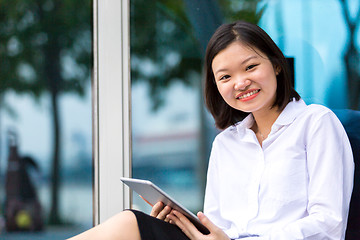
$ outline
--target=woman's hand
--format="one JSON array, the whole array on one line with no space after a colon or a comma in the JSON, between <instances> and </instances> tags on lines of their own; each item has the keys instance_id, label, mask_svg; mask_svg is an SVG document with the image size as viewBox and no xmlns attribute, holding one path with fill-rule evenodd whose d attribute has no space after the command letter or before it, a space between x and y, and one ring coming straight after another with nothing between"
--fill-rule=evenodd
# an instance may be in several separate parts
<instances>
[{"instance_id":1,"label":"woman's hand","mask_svg":"<svg viewBox=\"0 0 360 240\"><path fill-rule=\"evenodd\" d=\"M171 207L167 206L166 206L161 202L157 202L153 207L151 212L150 215L150 216L155 217L161 220L164 220L165 222L169 222L169 219L167 217L171 211L172 209Z\"/></svg>"},{"instance_id":2,"label":"woman's hand","mask_svg":"<svg viewBox=\"0 0 360 240\"><path fill-rule=\"evenodd\" d=\"M189 220L187 220L189 219L179 212L175 210L172 210L170 214L166 217L170 220L170 223L177 225L187 236L189 238L192 240L230 240L230 238L226 235L224 231L223 231L209 220L201 211L197 215L201 223L208 229L210 233L207 235L205 235L198 230Z\"/></svg>"}]
</instances>

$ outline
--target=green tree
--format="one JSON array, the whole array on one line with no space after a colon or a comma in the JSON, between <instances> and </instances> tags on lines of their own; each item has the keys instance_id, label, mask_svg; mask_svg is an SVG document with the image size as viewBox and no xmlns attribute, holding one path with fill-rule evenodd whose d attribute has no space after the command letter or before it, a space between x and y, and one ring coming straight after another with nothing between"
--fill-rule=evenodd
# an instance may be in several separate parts
<instances>
[{"instance_id":1,"label":"green tree","mask_svg":"<svg viewBox=\"0 0 360 240\"><path fill-rule=\"evenodd\" d=\"M180 81L189 86L193 84L190 80L189 75L193 72L197 72L201 64L200 53L197 47L192 31L191 24L187 18L182 1L163 0L159 1L133 0L131 3L131 22L132 26L131 31L131 73L133 82L145 81L149 84L150 94L152 101L154 110L158 109L163 103L163 98L164 90L176 81Z\"/></svg>"},{"instance_id":2,"label":"green tree","mask_svg":"<svg viewBox=\"0 0 360 240\"><path fill-rule=\"evenodd\" d=\"M50 97L53 135L53 149L51 177L52 184L51 197L51 208L49 218L49 224L58 224L62 222L59 210L59 195L61 160L60 148L61 140L61 127L59 107L59 97L64 93L72 92L80 95L84 95L84 87L90 76L91 56L91 46L92 6L90 0L16 0L10 1L0 0L0 54L1 58L0 71L1 80L0 85L0 100L7 91L14 91L19 94L31 94L36 99L45 94ZM0 102L0 106L5 106L4 102Z\"/></svg>"},{"instance_id":3,"label":"green tree","mask_svg":"<svg viewBox=\"0 0 360 240\"><path fill-rule=\"evenodd\" d=\"M199 0L195 1L189 0L158 0L154 1L140 0L131 0L131 70L132 82L144 81L150 84L150 95L153 101L153 108L156 109L162 105L164 90L174 83L179 81L188 86L196 86L198 83L191 82L190 75L194 73L201 74L202 68L202 62L207 42L217 27L222 23L237 20L245 20L254 23L258 23L266 6L259 7L260 0L244 0L240 1L224 0ZM201 76L198 81L201 82Z\"/></svg>"}]
</instances>

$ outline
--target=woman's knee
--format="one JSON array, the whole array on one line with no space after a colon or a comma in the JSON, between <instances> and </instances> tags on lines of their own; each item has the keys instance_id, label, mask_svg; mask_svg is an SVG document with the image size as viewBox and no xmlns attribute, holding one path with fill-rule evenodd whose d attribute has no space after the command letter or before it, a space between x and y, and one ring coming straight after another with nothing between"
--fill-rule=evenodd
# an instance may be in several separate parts
<instances>
[{"instance_id":1,"label":"woman's knee","mask_svg":"<svg viewBox=\"0 0 360 240\"><path fill-rule=\"evenodd\" d=\"M114 216L104 223L102 227L112 236L111 239L115 239L115 238L112 237L117 237L116 239L140 239L140 235L136 217L134 213L130 211L126 210L124 211L119 213Z\"/></svg>"},{"instance_id":2,"label":"woman's knee","mask_svg":"<svg viewBox=\"0 0 360 240\"><path fill-rule=\"evenodd\" d=\"M135 215L132 211L128 210L124 210L123 212L119 213L121 216L122 220L128 224L133 225L135 224L137 228L137 220Z\"/></svg>"}]
</instances>

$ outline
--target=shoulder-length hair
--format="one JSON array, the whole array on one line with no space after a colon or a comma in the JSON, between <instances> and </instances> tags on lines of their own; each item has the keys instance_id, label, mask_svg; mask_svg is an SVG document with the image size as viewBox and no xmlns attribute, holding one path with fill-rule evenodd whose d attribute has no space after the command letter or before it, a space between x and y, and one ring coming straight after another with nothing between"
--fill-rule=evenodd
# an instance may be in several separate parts
<instances>
[{"instance_id":1,"label":"shoulder-length hair","mask_svg":"<svg viewBox=\"0 0 360 240\"><path fill-rule=\"evenodd\" d=\"M204 67L205 69L205 82L204 93L206 106L214 118L216 126L221 129L224 129L244 119L249 113L238 110L231 107L224 101L217 88L212 67L213 60L218 53L223 50L233 42L238 41L254 49L257 49L264 53L271 62L273 66L280 69L280 73L276 76L277 80L276 100L273 105L274 108L276 105L281 112L289 102L294 98L299 101L300 97L299 94L293 89L289 66L282 52L265 31L256 25L242 21L237 21L232 23L221 25L215 32L209 41L206 51Z\"/></svg>"}]
</instances>

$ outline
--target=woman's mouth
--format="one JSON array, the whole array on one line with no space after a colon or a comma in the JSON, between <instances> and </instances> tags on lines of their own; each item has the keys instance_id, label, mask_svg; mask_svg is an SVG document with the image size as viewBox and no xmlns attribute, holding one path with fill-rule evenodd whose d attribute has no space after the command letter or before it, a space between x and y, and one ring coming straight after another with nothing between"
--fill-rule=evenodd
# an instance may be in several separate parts
<instances>
[{"instance_id":1,"label":"woman's mouth","mask_svg":"<svg viewBox=\"0 0 360 240\"><path fill-rule=\"evenodd\" d=\"M256 89L258 90L254 90L241 95L237 97L238 100L245 101L250 100L257 96L257 95L260 91L260 89Z\"/></svg>"}]
</instances>

